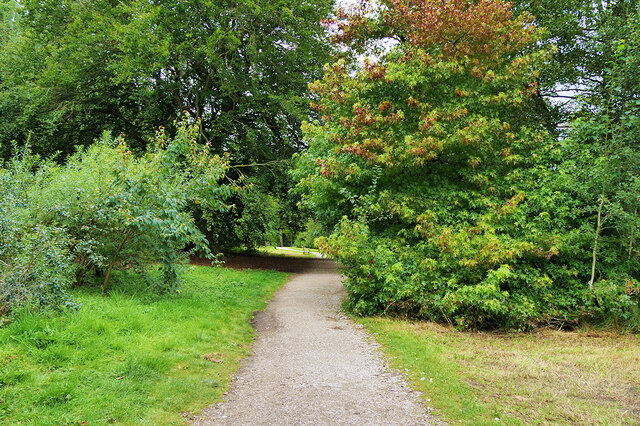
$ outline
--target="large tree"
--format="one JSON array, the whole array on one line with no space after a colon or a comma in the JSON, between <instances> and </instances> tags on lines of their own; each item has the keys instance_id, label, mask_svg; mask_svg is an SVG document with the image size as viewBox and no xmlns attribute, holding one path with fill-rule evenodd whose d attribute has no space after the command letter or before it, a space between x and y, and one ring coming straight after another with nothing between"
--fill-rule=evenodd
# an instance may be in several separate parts
<instances>
[{"instance_id":1,"label":"large tree","mask_svg":"<svg viewBox=\"0 0 640 426\"><path fill-rule=\"evenodd\" d=\"M332 233L321 245L344 265L351 306L357 313L393 312L456 322L462 327L485 326L525 326L541 322L576 321L602 308L593 304L588 283L588 258L589 236L571 227L578 213L568 191L557 191L558 181L567 180L568 169L556 167L563 151L549 138L535 112L539 70L551 53L540 49L541 34L529 14L514 15L509 4L496 0L385 0L377 7L366 1L352 11L339 13L334 23L335 40L358 54L376 45L395 46L362 63L343 59L326 68L324 79L312 85L319 98L316 107L323 115L322 120L306 127L311 149L300 157L298 172L306 203ZM610 305L628 313L631 301L623 291L610 291Z\"/></svg>"},{"instance_id":2,"label":"large tree","mask_svg":"<svg viewBox=\"0 0 640 426\"><path fill-rule=\"evenodd\" d=\"M125 135L132 149L140 153L161 125L169 132L176 117L186 116L201 124L199 138L216 152L229 154L231 179L247 175L254 188L233 199L234 210L217 216L209 235L222 245L262 244L269 229L275 226L264 201L271 198L287 212L295 210L295 203L287 203L290 181L287 171L291 155L304 147L299 124L311 115L307 84L321 75L322 66L329 58L328 39L320 21L331 13L333 0L309 3L301 0L155 1L130 0L124 1L99 0L77 1L2 0L0 36L0 158L11 155L12 141L22 144L29 143L35 153L47 156L58 151L62 161L80 145L89 145L105 130ZM292 219L286 226L295 227Z\"/></svg>"},{"instance_id":3,"label":"large tree","mask_svg":"<svg viewBox=\"0 0 640 426\"><path fill-rule=\"evenodd\" d=\"M13 5L11 36L0 38L0 80L3 84L0 93L0 140L6 157L11 139L23 143L28 139L36 152L48 154L58 150L69 154L75 145L88 145L105 129L125 134L134 146L142 148L160 125L170 126L174 119L186 113L193 119L201 117L201 137L213 145L214 149L231 153L233 163L274 161L290 155L301 148L299 122L308 117L307 83L316 78L329 52L320 20L331 12L332 2L274 1L175 1L153 2L134 0L116 2L108 0L12 1L4 0L3 5Z\"/></svg>"},{"instance_id":4,"label":"large tree","mask_svg":"<svg viewBox=\"0 0 640 426\"><path fill-rule=\"evenodd\" d=\"M618 41L632 35L631 23L638 12L638 0L593 1L589 0L518 0L513 2L515 11L528 11L534 16L536 25L544 29L545 36L541 43L554 49L554 60L542 67L539 81L539 90L535 98L535 111L550 131L559 135L565 134L569 128L568 123L574 115L587 116L595 113L613 97L609 87L611 62L615 61Z\"/></svg>"}]
</instances>

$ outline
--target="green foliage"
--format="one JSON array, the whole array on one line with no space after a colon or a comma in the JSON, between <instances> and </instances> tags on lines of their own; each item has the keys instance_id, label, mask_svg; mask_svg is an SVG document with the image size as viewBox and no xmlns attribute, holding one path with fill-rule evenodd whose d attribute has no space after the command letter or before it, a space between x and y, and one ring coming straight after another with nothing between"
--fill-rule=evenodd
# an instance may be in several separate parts
<instances>
[{"instance_id":1,"label":"green foliage","mask_svg":"<svg viewBox=\"0 0 640 426\"><path fill-rule=\"evenodd\" d=\"M637 99L638 90L637 67L639 62L638 49L640 45L640 22L636 13L625 24L627 39L620 39L610 47L614 48L606 69L602 71L603 79L598 97L584 98L581 103L584 109L595 108L597 113L587 115L579 114L573 121L569 137L561 143L568 154L561 165L569 178L571 195L579 206L578 223L574 224L589 238L591 257L590 286L595 296L592 302L599 318L628 324L637 306L640 283L640 254L635 245L640 235L640 151L636 143L640 135L640 106Z\"/></svg>"},{"instance_id":2,"label":"green foliage","mask_svg":"<svg viewBox=\"0 0 640 426\"><path fill-rule=\"evenodd\" d=\"M262 191L261 187L250 183L247 189L237 194L228 201L234 205L231 209L219 215L213 216L207 225L211 239L217 243L219 249L238 248L253 250L267 241L274 238L275 231L272 226L277 219L277 200Z\"/></svg>"},{"instance_id":3,"label":"green foliage","mask_svg":"<svg viewBox=\"0 0 640 426\"><path fill-rule=\"evenodd\" d=\"M254 247L273 237L279 229L291 236L297 231L295 203L290 203L287 191L292 185L287 179L288 159L305 147L300 130L300 122L314 113L309 108L307 84L320 76L323 63L330 58L326 34L319 22L332 11L333 1L234 1L222 3L209 0L187 4L181 1L171 1L158 4L140 0L116 2L102 0L49 2L4 0L0 4L0 158L10 158L13 140L22 146L29 142L33 152L46 158L58 152L57 161L62 162L80 146L88 146L106 130L115 135L124 135L130 149L137 155L142 154L153 139L153 130L164 126L169 137L175 134L174 120L185 115L192 121L199 120L198 142L209 143L213 153L228 153L230 165L245 167L230 170L230 177L236 180L245 174L258 188L229 201L237 207L209 226L196 205L194 211L202 231L211 237L217 235L224 239L223 246L244 245ZM275 215L271 206L278 205Z\"/></svg>"},{"instance_id":4,"label":"green foliage","mask_svg":"<svg viewBox=\"0 0 640 426\"><path fill-rule=\"evenodd\" d=\"M358 51L380 38L389 37L399 40L394 48L374 62L366 59L362 65L342 59L325 68L325 79L311 85L320 98L314 107L323 114L323 122L305 126L311 149L299 157L297 175L307 208L318 213L317 218L332 235L321 241L321 248L340 261L345 269L350 306L355 312L366 315L383 312L447 321L462 328L495 327L527 328L539 324L576 324L584 319L599 320L602 312L628 319L634 302L619 284L616 291L595 293L589 288L589 260L594 233L585 222L589 204L576 195L578 176L566 160L570 145L555 144L536 122L526 123L520 115L529 112L537 92L538 69L549 57L549 51L534 49L541 36L528 15L513 17L508 4L497 1L477 4L451 0L449 7L426 0L387 3L378 9L366 3L363 8L338 14L336 39ZM608 276L619 283L627 279L631 288L637 288L637 267L624 266L622 274L614 273L613 264L621 265L619 253L608 252ZM617 182L637 182L624 172ZM579 169L589 173L596 170L580 165ZM426 19L431 13L440 16L439 20ZM619 308L608 310L602 307L609 303Z\"/></svg>"},{"instance_id":5,"label":"green foliage","mask_svg":"<svg viewBox=\"0 0 640 426\"><path fill-rule=\"evenodd\" d=\"M106 135L94 145L78 152L63 166L41 161L27 151L12 161L2 175L2 184L7 195L2 202L2 237L0 254L4 263L11 265L3 275L3 286L15 293L27 285L61 293L75 278L75 285L83 284L88 273L104 272L103 290L108 292L111 273L114 268L132 268L147 277L148 283L161 293L178 291L180 263L186 249L197 250L213 260L208 242L195 223L190 211L192 205L202 206L211 214L226 210L225 199L237 188L219 182L224 177L228 167L226 158L210 154L209 147L197 144L196 140L199 124L176 124L176 136L170 140L162 130L158 133L152 147L144 157L134 158L122 138L114 140ZM162 270L161 277L152 278L144 273L149 263L159 264ZM60 304L42 300L45 305Z\"/></svg>"},{"instance_id":6,"label":"green foliage","mask_svg":"<svg viewBox=\"0 0 640 426\"><path fill-rule=\"evenodd\" d=\"M24 144L30 133L34 152L47 156L59 150L70 155L77 145L89 146L104 130L125 135L133 150L139 153L153 137L152 130L162 126L170 127L174 120L187 113L193 121L200 118L201 139L211 141L215 152L230 151L235 164L259 162L285 158L301 148L300 121L309 115L306 84L318 76L324 61L328 59L328 48L320 20L330 13L333 2L323 1L310 4L300 1L250 2L241 0L223 3L209 0L187 4L178 0L157 4L138 0L116 3L104 0L93 0L83 3L64 1L50 3L4 0L0 12L0 35L8 25L12 29L6 37L0 36L0 141L4 149L1 156L8 157L10 147L4 143L14 139Z\"/></svg>"},{"instance_id":7,"label":"green foliage","mask_svg":"<svg viewBox=\"0 0 640 426\"><path fill-rule=\"evenodd\" d=\"M539 81L539 90L535 97L532 114L526 118L542 122L550 132L557 134L566 133L566 123L572 120L575 114L586 117L596 115L598 106L603 100L610 99L612 95L607 87L611 61L615 58L619 39L625 39L633 32L628 25L635 19L638 9L638 0L621 0L613 2L594 2L582 0L540 1L520 0L514 3L514 9L531 13L535 18L535 24L545 29L545 37L541 43L554 49L554 60L542 66Z\"/></svg>"},{"instance_id":8,"label":"green foliage","mask_svg":"<svg viewBox=\"0 0 640 426\"><path fill-rule=\"evenodd\" d=\"M106 207L115 210L117 223L110 228L119 233L117 248L110 258L109 269L115 264L121 251L130 240L133 247L137 248L127 260L126 264L141 264L139 255L162 264L162 280L154 284L159 292L176 291L178 284L178 265L181 252L191 243L207 257L212 258L207 241L196 225L188 207L190 203L204 206L212 214L227 208L222 201L232 193L232 187L218 183L225 175L227 168L226 158L210 155L208 144L203 148L196 143L199 124L188 125L182 124L177 126L177 135L169 140L163 130L159 132L148 155L138 160L133 157L121 140L114 152L118 159L114 173L113 186L105 199Z\"/></svg>"},{"instance_id":9,"label":"green foliage","mask_svg":"<svg viewBox=\"0 0 640 426\"><path fill-rule=\"evenodd\" d=\"M301 211L298 206L299 197L295 194L286 192L294 184L287 171L291 161L282 161L271 165L260 171L254 170L248 175L241 174L241 181L245 186L245 190L235 193L228 200L228 204L234 206L227 211L213 216L208 221L202 220L199 224L211 241L215 241L218 250L235 249L243 249L251 251L263 245L280 245L280 237L290 245L308 217L308 213ZM232 173L237 172L241 168L232 166Z\"/></svg>"},{"instance_id":10,"label":"green foliage","mask_svg":"<svg viewBox=\"0 0 640 426\"><path fill-rule=\"evenodd\" d=\"M26 193L37 178L31 171L35 159L24 150L10 162L5 169L0 169L0 191L3 195L0 199L0 318L10 314L12 310L31 306L37 307L63 308L76 306L66 292L73 280L72 258L69 251L69 236L65 229L58 226L29 221L29 216L32 212L32 206Z\"/></svg>"},{"instance_id":11,"label":"green foliage","mask_svg":"<svg viewBox=\"0 0 640 426\"><path fill-rule=\"evenodd\" d=\"M294 246L298 247L311 248L317 248L317 239L323 235L322 228L321 224L314 219L310 217L307 221L304 228L296 237L294 242Z\"/></svg>"}]
</instances>

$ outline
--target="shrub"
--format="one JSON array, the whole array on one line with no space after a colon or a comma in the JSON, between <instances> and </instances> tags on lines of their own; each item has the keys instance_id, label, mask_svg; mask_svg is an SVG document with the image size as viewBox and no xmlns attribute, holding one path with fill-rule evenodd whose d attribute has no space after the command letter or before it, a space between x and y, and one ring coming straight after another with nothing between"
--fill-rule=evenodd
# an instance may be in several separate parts
<instances>
[{"instance_id":1,"label":"shrub","mask_svg":"<svg viewBox=\"0 0 640 426\"><path fill-rule=\"evenodd\" d=\"M0 315L7 315L16 305L33 304L59 307L70 303L64 292L74 281L77 286L83 284L88 273L99 270L104 273L102 288L107 292L112 269L117 268L132 269L146 277L148 283L159 293L178 291L180 262L188 249L197 250L214 261L207 240L195 224L191 211L193 206L202 206L212 215L227 208L223 201L235 190L233 186L219 183L227 170L227 158L210 154L208 147L196 144L198 124L177 124L176 136L170 139L163 131L159 131L149 152L138 158L134 157L121 138L114 139L106 134L92 146L75 153L63 166L40 160L25 149L0 172L0 189L5 196L0 201L0 288L3 306ZM145 273L149 264L158 264L162 272L158 280Z\"/></svg>"},{"instance_id":2,"label":"shrub","mask_svg":"<svg viewBox=\"0 0 640 426\"><path fill-rule=\"evenodd\" d=\"M37 179L30 169L40 160L23 150L4 169L0 169L0 191L3 195L0 199L0 317L5 317L17 308L28 306L58 308L76 306L66 292L72 282L74 270L69 249L69 238L65 229L34 222L27 192Z\"/></svg>"}]
</instances>

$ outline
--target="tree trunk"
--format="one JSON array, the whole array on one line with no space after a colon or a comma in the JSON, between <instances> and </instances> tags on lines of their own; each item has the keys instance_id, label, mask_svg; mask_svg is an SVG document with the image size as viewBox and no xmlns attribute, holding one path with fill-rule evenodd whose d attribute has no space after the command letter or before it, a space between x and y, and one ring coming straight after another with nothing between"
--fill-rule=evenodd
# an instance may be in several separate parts
<instances>
[{"instance_id":1,"label":"tree trunk","mask_svg":"<svg viewBox=\"0 0 640 426\"><path fill-rule=\"evenodd\" d=\"M108 294L108 285L110 277L113 267L117 261L118 255L119 253L130 236L132 232L131 229L125 233L125 235L123 239L116 250L112 260L109 265L101 288L102 288L103 293Z\"/></svg>"},{"instance_id":2,"label":"tree trunk","mask_svg":"<svg viewBox=\"0 0 640 426\"><path fill-rule=\"evenodd\" d=\"M628 258L631 259L632 257L633 251L634 237L634 233L632 232L629 243L628 254ZM634 212L634 217L637 217L637 209L635 209Z\"/></svg>"},{"instance_id":3,"label":"tree trunk","mask_svg":"<svg viewBox=\"0 0 640 426\"><path fill-rule=\"evenodd\" d=\"M602 225L602 212L605 199L604 193L603 195L602 193L600 203L598 208L597 225L596 229L595 234L594 246L592 256L592 265L591 278L589 284L590 289L593 289L593 285L595 278L596 265L597 257L597 252L599 237Z\"/></svg>"}]
</instances>

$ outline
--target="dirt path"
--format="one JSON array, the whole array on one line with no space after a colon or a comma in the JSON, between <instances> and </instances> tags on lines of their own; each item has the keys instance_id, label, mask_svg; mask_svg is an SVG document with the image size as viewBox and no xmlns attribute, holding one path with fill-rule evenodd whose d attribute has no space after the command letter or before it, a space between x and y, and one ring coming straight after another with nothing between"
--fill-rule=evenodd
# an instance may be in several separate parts
<instances>
[{"instance_id":1,"label":"dirt path","mask_svg":"<svg viewBox=\"0 0 640 426\"><path fill-rule=\"evenodd\" d=\"M224 402L205 409L195 421L196 425L317 424L392 424L413 425L436 424L437 420L429 416L419 395L408 387L399 373L388 371L384 360L367 334L350 320L339 313L340 303L345 294L338 275L328 262L318 261L318 266L304 273L296 274L274 297L265 311L256 315L254 324L258 333L251 357L245 360L234 378Z\"/></svg>"}]
</instances>

